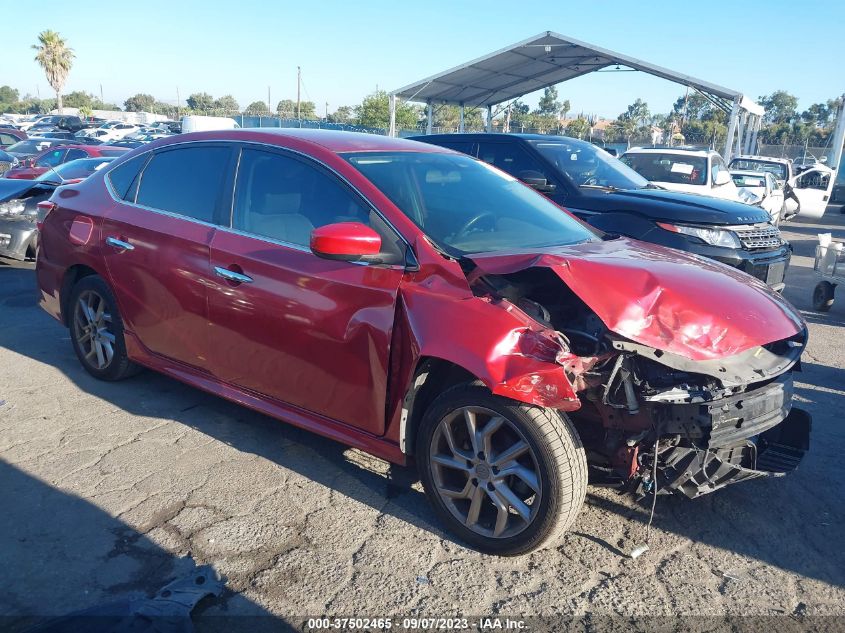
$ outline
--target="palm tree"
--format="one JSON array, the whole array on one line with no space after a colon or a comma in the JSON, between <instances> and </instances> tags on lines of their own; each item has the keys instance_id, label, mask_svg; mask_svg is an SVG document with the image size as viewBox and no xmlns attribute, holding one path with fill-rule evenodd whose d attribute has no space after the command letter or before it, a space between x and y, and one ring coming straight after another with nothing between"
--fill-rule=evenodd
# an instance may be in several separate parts
<instances>
[{"instance_id":1,"label":"palm tree","mask_svg":"<svg viewBox=\"0 0 845 633\"><path fill-rule=\"evenodd\" d=\"M38 34L39 43L31 47L38 52L35 59L44 70L48 82L56 94L59 113L63 110L61 91L65 83L75 55L72 49L68 47L66 42L56 31L46 30Z\"/></svg>"}]
</instances>

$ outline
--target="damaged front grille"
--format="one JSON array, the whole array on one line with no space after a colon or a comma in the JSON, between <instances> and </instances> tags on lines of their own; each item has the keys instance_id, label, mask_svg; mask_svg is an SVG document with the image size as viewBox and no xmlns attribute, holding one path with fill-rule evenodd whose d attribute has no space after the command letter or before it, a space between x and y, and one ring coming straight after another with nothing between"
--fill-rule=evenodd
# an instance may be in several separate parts
<instances>
[{"instance_id":1,"label":"damaged front grille","mask_svg":"<svg viewBox=\"0 0 845 633\"><path fill-rule=\"evenodd\" d=\"M748 250L758 250L775 248L781 246L783 243L780 232L778 228L769 224L759 225L733 228L739 238L743 247Z\"/></svg>"}]
</instances>

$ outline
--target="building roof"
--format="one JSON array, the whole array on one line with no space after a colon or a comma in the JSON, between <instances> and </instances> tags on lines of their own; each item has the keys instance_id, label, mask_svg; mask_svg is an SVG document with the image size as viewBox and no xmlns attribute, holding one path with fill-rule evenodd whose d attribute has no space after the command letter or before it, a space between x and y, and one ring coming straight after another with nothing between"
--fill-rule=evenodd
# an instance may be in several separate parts
<instances>
[{"instance_id":1,"label":"building roof","mask_svg":"<svg viewBox=\"0 0 845 633\"><path fill-rule=\"evenodd\" d=\"M552 32L548 31L518 43L403 87L391 93L407 100L473 106L495 105L574 78L612 66L619 66L648 73L698 90L714 98L732 101L743 97L740 92L705 81L631 57ZM750 110L749 105L756 106L753 101L745 99L749 104L741 104Z\"/></svg>"}]
</instances>

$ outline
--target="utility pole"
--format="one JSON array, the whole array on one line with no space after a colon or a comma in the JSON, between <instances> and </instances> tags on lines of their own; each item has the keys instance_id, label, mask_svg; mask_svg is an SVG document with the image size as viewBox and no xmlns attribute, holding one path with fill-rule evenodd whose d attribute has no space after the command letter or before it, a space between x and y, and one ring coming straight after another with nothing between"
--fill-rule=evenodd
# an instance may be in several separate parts
<instances>
[{"instance_id":1,"label":"utility pole","mask_svg":"<svg viewBox=\"0 0 845 633\"><path fill-rule=\"evenodd\" d=\"M301 74L301 70L300 66L297 66L297 105L296 112L298 121L300 118L300 94Z\"/></svg>"},{"instance_id":2,"label":"utility pole","mask_svg":"<svg viewBox=\"0 0 845 633\"><path fill-rule=\"evenodd\" d=\"M325 102L325 119L327 123L328 121L328 106L329 106L328 102Z\"/></svg>"},{"instance_id":3,"label":"utility pole","mask_svg":"<svg viewBox=\"0 0 845 633\"><path fill-rule=\"evenodd\" d=\"M101 82L99 85L101 96L101 104L104 103L103 88Z\"/></svg>"},{"instance_id":4,"label":"utility pole","mask_svg":"<svg viewBox=\"0 0 845 633\"><path fill-rule=\"evenodd\" d=\"M267 100L268 108L268 114L272 116L271 97L270 86L268 86L268 102Z\"/></svg>"}]
</instances>

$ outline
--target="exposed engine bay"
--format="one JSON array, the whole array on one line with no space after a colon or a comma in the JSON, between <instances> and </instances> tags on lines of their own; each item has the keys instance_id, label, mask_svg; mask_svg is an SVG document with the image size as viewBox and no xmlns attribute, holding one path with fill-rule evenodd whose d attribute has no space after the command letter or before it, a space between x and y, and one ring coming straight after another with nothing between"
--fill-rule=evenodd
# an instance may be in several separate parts
<instances>
[{"instance_id":1,"label":"exposed engine bay","mask_svg":"<svg viewBox=\"0 0 845 633\"><path fill-rule=\"evenodd\" d=\"M780 476L795 469L809 446L811 419L806 412L792 408L792 371L800 368L800 356L807 342L806 328L791 337L746 350L725 358L696 360L633 341L610 330L594 311L567 286L551 267L533 267L506 274L483 273L470 264L464 268L474 295L514 306L556 335L561 353L580 356L579 371L563 367L581 402L580 409L569 413L586 449L593 483L610 485L641 495L654 493L680 493L691 499L716 490L728 484L752 478Z\"/></svg>"}]
</instances>

